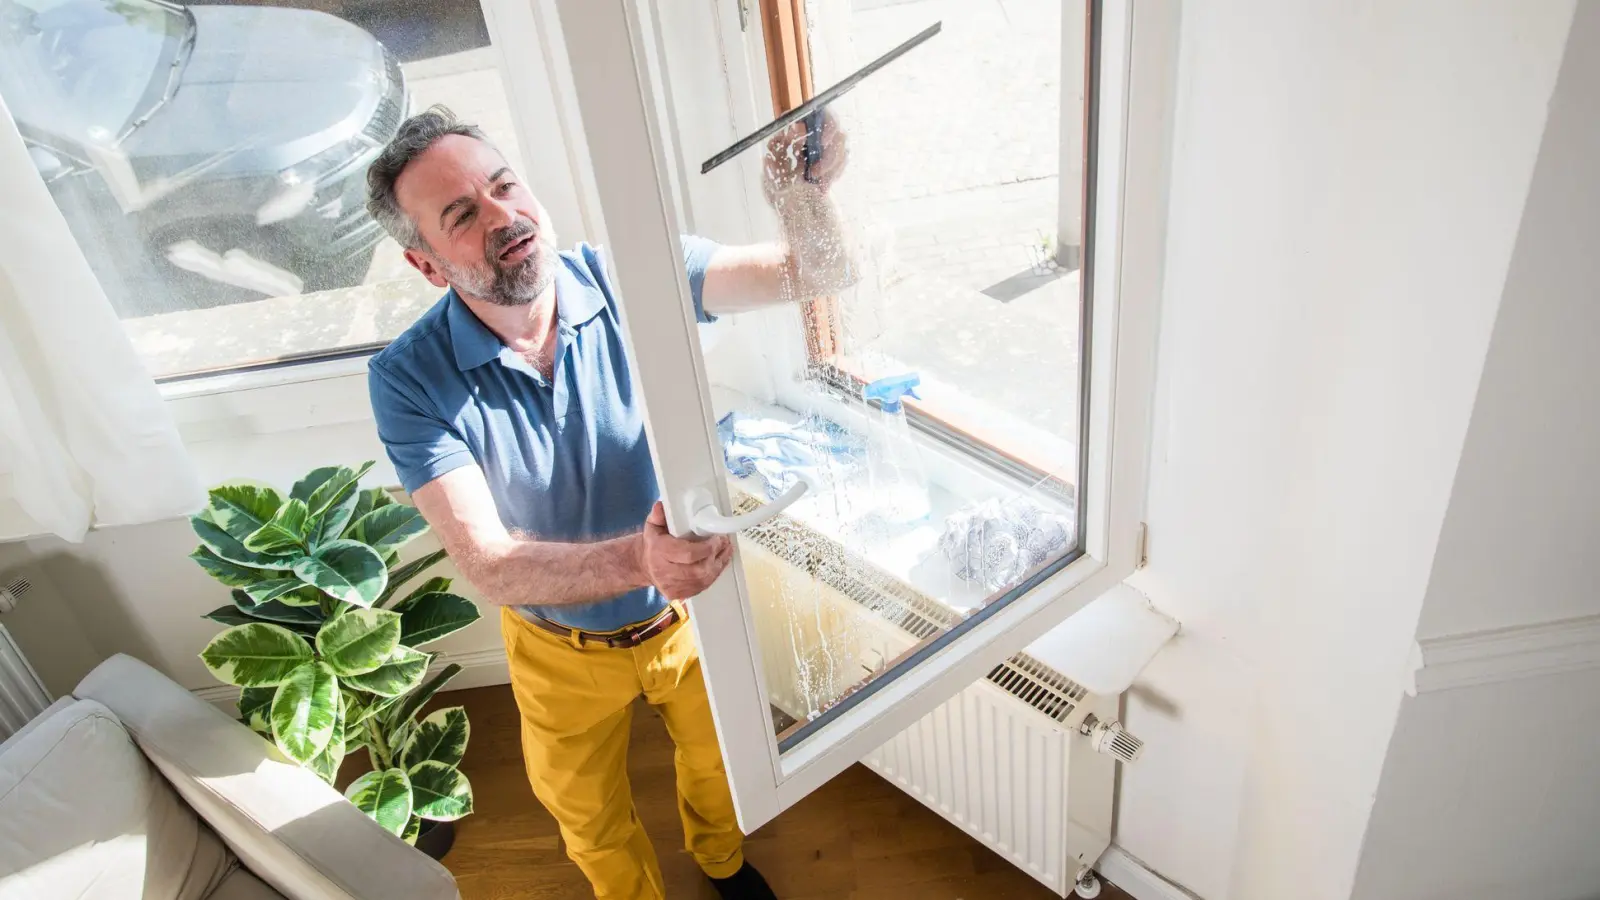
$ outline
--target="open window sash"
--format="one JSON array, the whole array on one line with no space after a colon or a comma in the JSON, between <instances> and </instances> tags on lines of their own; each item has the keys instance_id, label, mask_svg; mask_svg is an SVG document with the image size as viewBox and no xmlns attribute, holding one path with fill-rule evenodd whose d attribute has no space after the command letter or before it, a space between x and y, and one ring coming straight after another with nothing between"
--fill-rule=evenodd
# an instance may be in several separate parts
<instances>
[{"instance_id":1,"label":"open window sash","mask_svg":"<svg viewBox=\"0 0 1600 900\"><path fill-rule=\"evenodd\" d=\"M1129 575L1136 566L1146 478L1156 319L1163 245L1167 132L1176 30L1174 5L1163 0L1097 3L1090 57L1080 423L1077 547L942 633L917 644L851 692L799 724L775 734L772 703L745 566L740 561L689 606L739 821L747 833L765 823ZM616 286L669 526L676 535L691 533L696 517L727 518L735 512L693 305L684 272L672 172L680 171L664 130L656 40L647 5L630 0L528 0L540 16L545 41L563 47L570 78L558 72L558 89L582 123L581 193Z\"/></svg>"}]
</instances>

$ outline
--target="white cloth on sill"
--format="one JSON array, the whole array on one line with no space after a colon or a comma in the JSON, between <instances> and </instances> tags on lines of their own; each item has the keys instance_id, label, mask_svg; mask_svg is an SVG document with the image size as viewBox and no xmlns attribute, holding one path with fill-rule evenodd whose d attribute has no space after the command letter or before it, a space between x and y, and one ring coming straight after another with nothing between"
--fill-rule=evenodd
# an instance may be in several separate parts
<instances>
[{"instance_id":1,"label":"white cloth on sill","mask_svg":"<svg viewBox=\"0 0 1600 900\"><path fill-rule=\"evenodd\" d=\"M1051 513L1023 496L1003 501L992 499L971 505L947 517L940 543L941 550L951 562L958 577L996 591L1017 584L1032 570L1058 556L1067 549L1072 537L1073 523L1067 516Z\"/></svg>"},{"instance_id":2,"label":"white cloth on sill","mask_svg":"<svg viewBox=\"0 0 1600 900\"><path fill-rule=\"evenodd\" d=\"M32 161L4 100L0 97L0 193L5 209L0 218L0 541L49 533L81 541L91 524L133 524L184 515L203 506L205 494L165 405Z\"/></svg>"}]
</instances>

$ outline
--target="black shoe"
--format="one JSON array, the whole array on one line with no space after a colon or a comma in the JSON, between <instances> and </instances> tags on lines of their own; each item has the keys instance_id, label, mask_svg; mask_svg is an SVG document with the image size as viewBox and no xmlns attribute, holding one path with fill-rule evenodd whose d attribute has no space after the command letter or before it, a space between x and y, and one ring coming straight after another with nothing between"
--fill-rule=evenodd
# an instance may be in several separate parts
<instances>
[{"instance_id":1,"label":"black shoe","mask_svg":"<svg viewBox=\"0 0 1600 900\"><path fill-rule=\"evenodd\" d=\"M724 878L709 878L722 900L777 900L776 896L760 873L746 860L738 871L731 876Z\"/></svg>"}]
</instances>

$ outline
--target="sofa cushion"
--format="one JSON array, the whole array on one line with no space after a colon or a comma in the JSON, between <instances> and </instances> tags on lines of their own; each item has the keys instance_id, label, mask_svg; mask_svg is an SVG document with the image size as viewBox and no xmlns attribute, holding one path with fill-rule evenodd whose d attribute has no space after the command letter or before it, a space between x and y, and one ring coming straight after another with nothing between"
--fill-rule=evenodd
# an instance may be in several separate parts
<instances>
[{"instance_id":1,"label":"sofa cushion","mask_svg":"<svg viewBox=\"0 0 1600 900\"><path fill-rule=\"evenodd\" d=\"M242 868L236 868L216 888L206 900L284 900L283 896L247 870Z\"/></svg>"},{"instance_id":2,"label":"sofa cushion","mask_svg":"<svg viewBox=\"0 0 1600 900\"><path fill-rule=\"evenodd\" d=\"M220 841L173 792L133 743L119 721L104 705L91 701L79 701L58 710L7 745L0 757L0 900L37 900L62 896L87 900L203 900L229 870L229 859Z\"/></svg>"}]
</instances>

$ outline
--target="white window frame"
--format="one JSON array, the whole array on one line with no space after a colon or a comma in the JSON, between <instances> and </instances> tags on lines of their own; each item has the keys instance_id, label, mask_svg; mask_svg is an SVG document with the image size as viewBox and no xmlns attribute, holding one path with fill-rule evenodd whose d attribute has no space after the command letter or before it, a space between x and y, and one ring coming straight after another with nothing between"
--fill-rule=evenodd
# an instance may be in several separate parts
<instances>
[{"instance_id":1,"label":"white window frame","mask_svg":"<svg viewBox=\"0 0 1600 900\"><path fill-rule=\"evenodd\" d=\"M963 635L838 712L823 729L781 755L772 731L756 634L740 565L692 602L692 618L741 827L753 831L1134 571L1145 492L1164 235L1169 116L1176 56L1176 4L1168 0L1108 0L1103 4L1093 259L1093 313L1088 334L1090 378L1085 397L1084 482L1078 487L1086 518L1080 556L1027 593L989 612ZM676 206L682 185L675 185L658 96L653 25L637 0L529 0L541 8L552 2L571 67L572 103L580 112L593 176L584 180L604 221L593 234L609 246L610 274L617 285L669 525L683 534L702 491L728 511L729 494L693 309L682 270Z\"/></svg>"}]
</instances>

